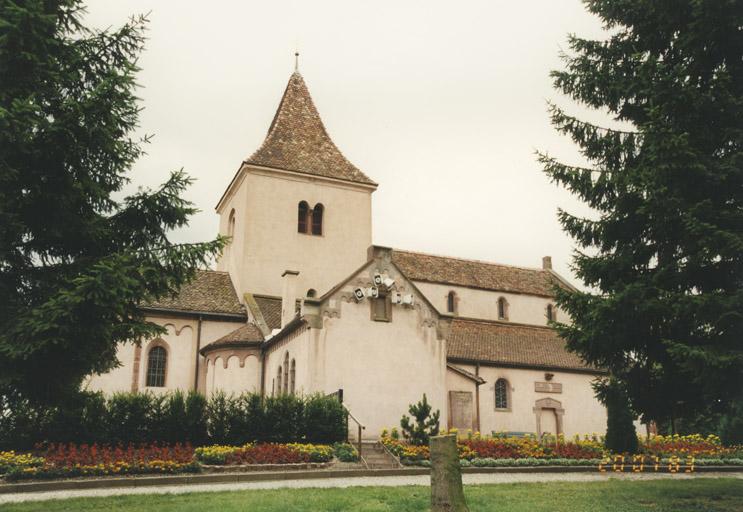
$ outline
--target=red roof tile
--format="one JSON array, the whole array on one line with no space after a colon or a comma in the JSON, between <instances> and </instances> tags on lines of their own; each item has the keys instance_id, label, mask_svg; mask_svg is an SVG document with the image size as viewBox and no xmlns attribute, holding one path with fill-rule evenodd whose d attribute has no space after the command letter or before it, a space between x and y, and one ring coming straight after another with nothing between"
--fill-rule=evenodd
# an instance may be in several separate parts
<instances>
[{"instance_id":1,"label":"red roof tile","mask_svg":"<svg viewBox=\"0 0 743 512\"><path fill-rule=\"evenodd\" d=\"M556 283L563 284L550 270L525 268L491 263L481 261L439 256L413 252L393 250L392 260L410 280L446 284L498 291L529 294L553 297L552 285Z\"/></svg>"},{"instance_id":2,"label":"red roof tile","mask_svg":"<svg viewBox=\"0 0 743 512\"><path fill-rule=\"evenodd\" d=\"M261 147L247 159L246 163L372 185L377 185L345 158L330 138L327 132L301 75L295 71L291 76L267 135Z\"/></svg>"},{"instance_id":3,"label":"red roof tile","mask_svg":"<svg viewBox=\"0 0 743 512\"><path fill-rule=\"evenodd\" d=\"M499 322L462 319L453 319L451 327L451 331L447 341L447 358L454 360L463 360L526 367L565 369L569 370L598 371L582 361L579 356L567 350L564 342L553 329L545 327L529 326Z\"/></svg>"}]
</instances>

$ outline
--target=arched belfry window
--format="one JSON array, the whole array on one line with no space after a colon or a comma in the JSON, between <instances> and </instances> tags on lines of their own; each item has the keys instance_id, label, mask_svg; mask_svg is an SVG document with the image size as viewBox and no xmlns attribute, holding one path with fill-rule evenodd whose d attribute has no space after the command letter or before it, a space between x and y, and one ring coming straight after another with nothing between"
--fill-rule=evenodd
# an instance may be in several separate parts
<instances>
[{"instance_id":1,"label":"arched belfry window","mask_svg":"<svg viewBox=\"0 0 743 512\"><path fill-rule=\"evenodd\" d=\"M307 292L306 295L306 297L311 298L315 298L317 295L317 293L315 289L310 288Z\"/></svg>"},{"instance_id":2,"label":"arched belfry window","mask_svg":"<svg viewBox=\"0 0 743 512\"><path fill-rule=\"evenodd\" d=\"M499 297L497 304L497 315L499 320L508 320L508 303L504 297Z\"/></svg>"},{"instance_id":3,"label":"arched belfry window","mask_svg":"<svg viewBox=\"0 0 743 512\"><path fill-rule=\"evenodd\" d=\"M456 309L456 294L454 291L450 291L447 296L447 312L450 313L455 313Z\"/></svg>"},{"instance_id":4,"label":"arched belfry window","mask_svg":"<svg viewBox=\"0 0 743 512\"><path fill-rule=\"evenodd\" d=\"M157 345L150 349L148 356L146 380L146 387L165 387L165 381L167 361L167 352L165 348L159 345Z\"/></svg>"},{"instance_id":5,"label":"arched belfry window","mask_svg":"<svg viewBox=\"0 0 743 512\"><path fill-rule=\"evenodd\" d=\"M502 378L496 379L495 388L495 409L510 409L509 390L509 385L507 380Z\"/></svg>"},{"instance_id":6,"label":"arched belfry window","mask_svg":"<svg viewBox=\"0 0 743 512\"><path fill-rule=\"evenodd\" d=\"M319 203L314 206L312 213L312 235L323 235L323 224L324 206Z\"/></svg>"},{"instance_id":7,"label":"arched belfry window","mask_svg":"<svg viewBox=\"0 0 743 512\"><path fill-rule=\"evenodd\" d=\"M552 304L548 304L546 308L546 316L548 321L550 322L555 320L555 312L554 307Z\"/></svg>"},{"instance_id":8,"label":"arched belfry window","mask_svg":"<svg viewBox=\"0 0 743 512\"><path fill-rule=\"evenodd\" d=\"M296 383L296 362L293 358L291 361L290 380L290 393L293 394L295 393Z\"/></svg>"},{"instance_id":9,"label":"arched belfry window","mask_svg":"<svg viewBox=\"0 0 743 512\"><path fill-rule=\"evenodd\" d=\"M301 201L298 206L298 226L297 228L299 233L308 233L309 221L309 216L310 212L308 203L305 201Z\"/></svg>"},{"instance_id":10,"label":"arched belfry window","mask_svg":"<svg viewBox=\"0 0 743 512\"><path fill-rule=\"evenodd\" d=\"M289 369L290 371L289 364L290 364L289 359L289 355L286 351L284 359L284 371L283 386L283 390L284 394L289 393Z\"/></svg>"}]
</instances>

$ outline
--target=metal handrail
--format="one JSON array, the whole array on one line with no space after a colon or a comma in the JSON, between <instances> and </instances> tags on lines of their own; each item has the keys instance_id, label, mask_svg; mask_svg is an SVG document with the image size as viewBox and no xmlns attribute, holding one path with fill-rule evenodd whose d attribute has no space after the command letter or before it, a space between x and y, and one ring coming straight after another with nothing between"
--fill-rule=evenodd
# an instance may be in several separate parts
<instances>
[{"instance_id":1,"label":"metal handrail","mask_svg":"<svg viewBox=\"0 0 743 512\"><path fill-rule=\"evenodd\" d=\"M358 440L357 438L358 448L357 448L359 455L359 457L362 458L362 430L365 430L366 427L356 418L353 415L346 405L342 404L343 408L347 411L348 416L357 424L358 428Z\"/></svg>"}]
</instances>

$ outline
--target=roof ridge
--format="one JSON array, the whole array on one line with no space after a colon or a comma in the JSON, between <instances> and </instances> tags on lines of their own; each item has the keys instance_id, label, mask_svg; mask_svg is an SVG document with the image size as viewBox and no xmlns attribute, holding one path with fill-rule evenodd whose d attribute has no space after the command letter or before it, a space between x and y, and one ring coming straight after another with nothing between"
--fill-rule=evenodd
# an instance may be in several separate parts
<instances>
[{"instance_id":1,"label":"roof ridge","mask_svg":"<svg viewBox=\"0 0 743 512\"><path fill-rule=\"evenodd\" d=\"M533 271L546 272L547 269L536 267L528 267L502 263L498 263L479 259L450 256L439 254L416 251L398 249L392 248L393 252L404 253L426 256L446 259L485 264L487 265Z\"/></svg>"},{"instance_id":2,"label":"roof ridge","mask_svg":"<svg viewBox=\"0 0 743 512\"><path fill-rule=\"evenodd\" d=\"M259 294L247 292L245 293L249 293L254 297L269 299L283 300L282 299L282 297L278 296L263 294Z\"/></svg>"},{"instance_id":3,"label":"roof ridge","mask_svg":"<svg viewBox=\"0 0 743 512\"><path fill-rule=\"evenodd\" d=\"M553 332L557 332L554 328L547 326L514 322L506 322L497 320L473 318L469 317L454 317L452 321L459 321L471 323L479 323L503 326L506 327L531 328L541 330L548 330Z\"/></svg>"}]
</instances>

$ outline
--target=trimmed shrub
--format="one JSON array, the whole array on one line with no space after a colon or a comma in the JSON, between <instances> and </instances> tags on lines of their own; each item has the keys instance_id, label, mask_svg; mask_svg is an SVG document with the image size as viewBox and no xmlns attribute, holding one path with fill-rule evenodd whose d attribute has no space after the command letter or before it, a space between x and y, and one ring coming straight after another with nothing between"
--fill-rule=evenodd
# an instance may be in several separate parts
<instances>
[{"instance_id":1,"label":"trimmed shrub","mask_svg":"<svg viewBox=\"0 0 743 512\"><path fill-rule=\"evenodd\" d=\"M318 394L307 397L304 406L303 430L306 434L306 441L310 443L329 444L345 440L347 432L347 414L343 406L338 400Z\"/></svg>"},{"instance_id":2,"label":"trimmed shrub","mask_svg":"<svg viewBox=\"0 0 743 512\"><path fill-rule=\"evenodd\" d=\"M185 412L184 427L187 434L187 441L196 446L201 446L209 443L209 439L208 434L207 401L204 396L194 391L189 391L185 399Z\"/></svg>"},{"instance_id":3,"label":"trimmed shrub","mask_svg":"<svg viewBox=\"0 0 743 512\"><path fill-rule=\"evenodd\" d=\"M273 397L268 397L264 399L265 405L265 424L267 428L262 432L265 440L277 443L289 443L301 441L303 436L308 433L303 425L304 400L294 395L283 394Z\"/></svg>"},{"instance_id":4,"label":"trimmed shrub","mask_svg":"<svg viewBox=\"0 0 743 512\"><path fill-rule=\"evenodd\" d=\"M38 443L77 443L121 445L148 443L166 444L187 443L197 446L211 444L239 446L251 442L298 443L316 443L329 444L346 439L347 412L335 398L313 395L305 398L291 395L263 398L256 394L227 395L223 393L216 393L209 398L194 392L184 393L178 391L164 394L140 393L119 393L106 397L100 393L82 393L61 407L36 407L13 395L0 395L0 450L28 450Z\"/></svg>"}]
</instances>

